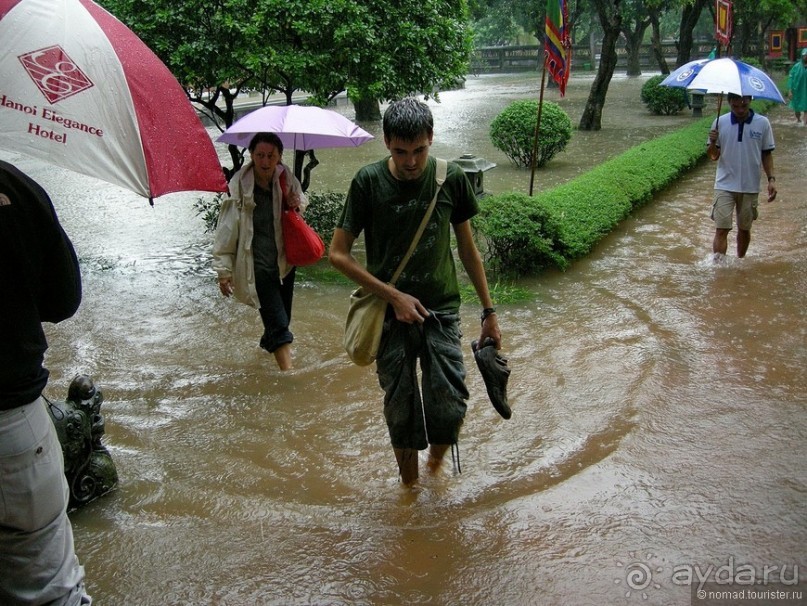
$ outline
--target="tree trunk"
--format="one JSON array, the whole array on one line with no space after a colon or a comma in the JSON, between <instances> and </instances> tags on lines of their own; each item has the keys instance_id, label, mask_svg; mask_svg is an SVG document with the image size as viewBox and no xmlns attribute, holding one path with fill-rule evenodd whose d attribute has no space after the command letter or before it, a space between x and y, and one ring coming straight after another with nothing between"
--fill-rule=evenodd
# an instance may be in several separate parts
<instances>
[{"instance_id":1,"label":"tree trunk","mask_svg":"<svg viewBox=\"0 0 807 606\"><path fill-rule=\"evenodd\" d=\"M687 4L683 6L680 24L680 35L678 43L678 51L676 63L676 67L679 67L690 61L691 54L693 43L693 33L704 7L710 0L695 0L694 4Z\"/></svg>"},{"instance_id":2,"label":"tree trunk","mask_svg":"<svg viewBox=\"0 0 807 606\"><path fill-rule=\"evenodd\" d=\"M768 34L773 23L773 18L769 18L766 22L762 22L758 33L757 48L757 57L762 67L767 65L765 54L765 47Z\"/></svg>"},{"instance_id":3,"label":"tree trunk","mask_svg":"<svg viewBox=\"0 0 807 606\"><path fill-rule=\"evenodd\" d=\"M659 67L661 74L666 75L670 73L670 70L664 55L661 44L660 25L658 15L655 11L652 11L650 17L651 29L652 33L651 38L651 51L654 58Z\"/></svg>"},{"instance_id":4,"label":"tree trunk","mask_svg":"<svg viewBox=\"0 0 807 606\"><path fill-rule=\"evenodd\" d=\"M626 73L627 76L640 76L642 72L640 63L639 54L641 42L641 36L638 41L634 38L634 34L630 33L625 35L626 41L627 60Z\"/></svg>"},{"instance_id":5,"label":"tree trunk","mask_svg":"<svg viewBox=\"0 0 807 606\"><path fill-rule=\"evenodd\" d=\"M739 45L735 45L735 52L739 50L740 52L735 55L739 58L752 56L751 47L756 37L757 29L757 24L750 19L746 18L741 21L739 29L737 28L739 35Z\"/></svg>"},{"instance_id":6,"label":"tree trunk","mask_svg":"<svg viewBox=\"0 0 807 606\"><path fill-rule=\"evenodd\" d=\"M627 76L639 76L642 74L639 55L645 32L650 23L650 20L639 21L638 19L632 31L629 27L623 27L622 32L626 40L627 62Z\"/></svg>"},{"instance_id":7,"label":"tree trunk","mask_svg":"<svg viewBox=\"0 0 807 606\"><path fill-rule=\"evenodd\" d=\"M305 151L295 150L294 169L294 174L300 182L302 191L305 192L308 190L310 183L310 173L319 163L315 156L314 150L309 150ZM308 157L308 163L304 165L306 157Z\"/></svg>"},{"instance_id":8,"label":"tree trunk","mask_svg":"<svg viewBox=\"0 0 807 606\"><path fill-rule=\"evenodd\" d=\"M370 97L362 97L353 100L356 121L361 122L377 121L381 119L381 115L379 103L377 99Z\"/></svg>"},{"instance_id":9,"label":"tree trunk","mask_svg":"<svg viewBox=\"0 0 807 606\"><path fill-rule=\"evenodd\" d=\"M578 127L581 130L601 130L602 111L611 79L617 64L616 44L620 34L621 26L621 16L619 12L619 0L612 2L608 0L594 0L604 32L600 61L595 79L592 85L587 102Z\"/></svg>"}]
</instances>

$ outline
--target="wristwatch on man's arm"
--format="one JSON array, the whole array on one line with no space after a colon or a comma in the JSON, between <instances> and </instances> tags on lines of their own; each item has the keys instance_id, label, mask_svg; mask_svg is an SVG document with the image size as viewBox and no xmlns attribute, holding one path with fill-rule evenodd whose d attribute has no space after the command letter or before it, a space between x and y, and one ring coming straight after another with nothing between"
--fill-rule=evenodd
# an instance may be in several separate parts
<instances>
[{"instance_id":1,"label":"wristwatch on man's arm","mask_svg":"<svg viewBox=\"0 0 807 606\"><path fill-rule=\"evenodd\" d=\"M484 308L481 315L481 323L484 324L484 323L488 317L496 313L496 312L495 308L491 307L489 308Z\"/></svg>"}]
</instances>

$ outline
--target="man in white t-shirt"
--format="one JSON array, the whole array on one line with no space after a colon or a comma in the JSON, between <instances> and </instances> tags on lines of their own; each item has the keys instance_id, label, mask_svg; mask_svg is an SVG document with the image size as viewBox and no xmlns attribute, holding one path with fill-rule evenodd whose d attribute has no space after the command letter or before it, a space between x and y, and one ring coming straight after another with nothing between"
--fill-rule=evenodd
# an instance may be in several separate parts
<instances>
[{"instance_id":1,"label":"man in white t-shirt","mask_svg":"<svg viewBox=\"0 0 807 606\"><path fill-rule=\"evenodd\" d=\"M730 93L727 98L732 112L720 116L713 123L709 134L707 153L710 159L718 161L715 182L715 193L711 216L716 228L713 243L713 253L726 255L728 235L733 227L733 218L736 212L738 229L737 240L737 257L744 258L750 243L750 232L753 221L757 218L757 206L760 189L760 167L764 170L767 180L767 201L772 202L777 194L775 182L772 153L775 147L772 129L769 120L750 109L751 98Z\"/></svg>"}]
</instances>

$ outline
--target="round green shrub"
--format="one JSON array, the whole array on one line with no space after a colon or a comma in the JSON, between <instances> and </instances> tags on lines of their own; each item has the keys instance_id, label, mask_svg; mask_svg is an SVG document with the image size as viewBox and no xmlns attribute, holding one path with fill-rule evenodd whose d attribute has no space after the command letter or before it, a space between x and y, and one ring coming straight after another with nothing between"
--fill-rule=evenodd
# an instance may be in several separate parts
<instances>
[{"instance_id":1,"label":"round green shrub","mask_svg":"<svg viewBox=\"0 0 807 606\"><path fill-rule=\"evenodd\" d=\"M499 114L491 123L490 132L491 139L495 147L500 150L518 166L531 167L538 107L538 100L520 100L512 103ZM564 150L572 136L572 123L567 113L556 103L544 101L539 132L536 164L537 168L543 166L558 153Z\"/></svg>"},{"instance_id":2,"label":"round green shrub","mask_svg":"<svg viewBox=\"0 0 807 606\"><path fill-rule=\"evenodd\" d=\"M495 272L505 275L528 275L546 267L566 268L568 262L558 250L557 245L561 238L560 225L553 211L534 198L516 191L480 198L480 213L471 220L481 244L486 264Z\"/></svg>"},{"instance_id":3,"label":"round green shrub","mask_svg":"<svg viewBox=\"0 0 807 606\"><path fill-rule=\"evenodd\" d=\"M661 75L657 75L648 79L643 86L641 90L641 101L649 108L651 112L657 115L671 115L680 112L687 104L686 94L685 89L676 87L660 86L660 82L667 76Z\"/></svg>"}]
</instances>

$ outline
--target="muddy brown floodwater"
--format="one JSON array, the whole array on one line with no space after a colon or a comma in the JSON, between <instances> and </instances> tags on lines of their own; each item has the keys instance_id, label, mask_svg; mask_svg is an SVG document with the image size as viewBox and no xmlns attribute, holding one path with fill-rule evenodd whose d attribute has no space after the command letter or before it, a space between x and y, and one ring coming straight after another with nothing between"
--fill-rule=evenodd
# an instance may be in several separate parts
<instances>
[{"instance_id":1,"label":"muddy brown floodwater","mask_svg":"<svg viewBox=\"0 0 807 606\"><path fill-rule=\"evenodd\" d=\"M106 442L119 469L120 488L71 515L90 590L100 606L363 604L568 605L639 604L688 605L699 576L718 581L768 577L756 589L804 575L807 516L805 293L807 129L795 129L790 112L780 107L770 113L778 144L775 156L779 201L763 206L747 259L710 263L712 227L708 214L715 165L702 164L632 216L564 274L551 272L519 282L535 296L528 302L498 306L512 373L509 392L514 418L504 422L489 404L476 368L469 367L470 407L459 445L463 473L426 477L415 492L398 484L373 370L352 367L339 346L349 287L301 280L295 293L295 370L282 376L258 345L258 313L220 297L208 262L211 239L193 210L194 193L159 198L154 208L129 193L16 154L1 154L40 181L51 194L81 259L86 298L74 319L48 328L51 380L45 395L62 399L74 374L89 373L105 394ZM487 124L509 101L537 94L537 76L470 77L465 90L443 93L435 108L435 154L451 158L470 151L499 164L484 177L489 192L528 188L529 174L513 167L488 141ZM690 122L692 116L651 117L637 101L643 78L617 77L611 86L600 133L575 133L569 148L538 174L539 187L550 187L653 135ZM352 151L322 151L312 187L343 190L356 167L381 156L384 144L378 140ZM573 77L564 106L577 123L591 80ZM463 307L466 343L476 337L478 308Z\"/></svg>"}]
</instances>

